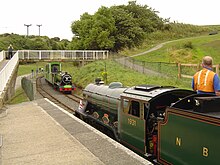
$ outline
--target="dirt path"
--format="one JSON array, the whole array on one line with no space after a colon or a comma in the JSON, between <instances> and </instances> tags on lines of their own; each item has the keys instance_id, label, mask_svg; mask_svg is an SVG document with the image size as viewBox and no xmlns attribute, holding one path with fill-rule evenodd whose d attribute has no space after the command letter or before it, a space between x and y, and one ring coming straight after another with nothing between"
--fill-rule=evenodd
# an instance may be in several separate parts
<instances>
[{"instance_id":1,"label":"dirt path","mask_svg":"<svg viewBox=\"0 0 220 165\"><path fill-rule=\"evenodd\" d=\"M134 70L147 75L151 75L163 77L167 77L167 76L159 72L154 71L146 68L142 65L135 64L132 59L132 57L134 57L146 54L159 49L163 47L164 45L168 43L172 42L174 41L167 41L169 42L165 42L158 45L144 52L130 56L131 57L124 57L116 59L114 60L117 62L121 64L122 64L122 65Z\"/></svg>"}]
</instances>

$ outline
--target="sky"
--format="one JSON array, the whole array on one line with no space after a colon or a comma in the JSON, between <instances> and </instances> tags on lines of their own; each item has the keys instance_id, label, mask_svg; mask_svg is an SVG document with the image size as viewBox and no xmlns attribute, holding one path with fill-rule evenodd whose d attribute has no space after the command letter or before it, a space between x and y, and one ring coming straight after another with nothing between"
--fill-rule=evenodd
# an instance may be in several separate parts
<instances>
[{"instance_id":1,"label":"sky","mask_svg":"<svg viewBox=\"0 0 220 165\"><path fill-rule=\"evenodd\" d=\"M101 6L109 7L115 5L128 4L128 0L59 0L1 0L0 17L0 34L7 33L13 33L23 35L27 35L27 26L24 26L24 24L28 25L32 24L29 28L29 35L39 35L39 27L36 25L43 25L40 28L40 34L45 35L51 38L54 37L58 37L62 39L66 39L71 40L73 36L71 30L71 26L72 22L80 19L80 15L86 12L90 14L94 14ZM163 18L170 18L171 21L176 21L180 23L184 23L198 25L220 25L220 18L219 20L220 13L218 0L136 0L137 4L143 5L147 5L153 9L159 12L159 16Z\"/></svg>"}]
</instances>

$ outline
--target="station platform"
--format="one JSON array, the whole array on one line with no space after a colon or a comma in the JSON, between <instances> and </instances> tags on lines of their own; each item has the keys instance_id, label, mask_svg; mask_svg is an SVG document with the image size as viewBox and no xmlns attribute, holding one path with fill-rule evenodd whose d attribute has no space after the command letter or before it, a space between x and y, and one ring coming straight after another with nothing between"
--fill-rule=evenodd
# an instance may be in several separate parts
<instances>
[{"instance_id":1,"label":"station platform","mask_svg":"<svg viewBox=\"0 0 220 165\"><path fill-rule=\"evenodd\" d=\"M61 108L55 105L46 99L40 99L30 102L25 102L20 104L7 106L0 115L0 165L52 165L102 165L106 164L113 165L138 165L143 164L147 165L151 163L133 152L95 129L77 118L73 115L65 111Z\"/></svg>"}]
</instances>

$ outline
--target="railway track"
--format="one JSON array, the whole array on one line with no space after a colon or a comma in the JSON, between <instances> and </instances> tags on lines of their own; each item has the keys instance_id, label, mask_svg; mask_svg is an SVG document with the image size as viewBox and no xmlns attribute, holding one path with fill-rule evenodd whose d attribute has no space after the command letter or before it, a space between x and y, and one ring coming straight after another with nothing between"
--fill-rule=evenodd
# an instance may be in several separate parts
<instances>
[{"instance_id":1,"label":"railway track","mask_svg":"<svg viewBox=\"0 0 220 165\"><path fill-rule=\"evenodd\" d=\"M78 108L79 100L80 102L81 97L80 97L76 95L67 95L60 92L54 90L53 87L48 85L48 84L43 77L38 77L36 81L36 88L38 93L43 97L48 99L65 110L69 112L74 114L75 113L75 109Z\"/></svg>"}]
</instances>

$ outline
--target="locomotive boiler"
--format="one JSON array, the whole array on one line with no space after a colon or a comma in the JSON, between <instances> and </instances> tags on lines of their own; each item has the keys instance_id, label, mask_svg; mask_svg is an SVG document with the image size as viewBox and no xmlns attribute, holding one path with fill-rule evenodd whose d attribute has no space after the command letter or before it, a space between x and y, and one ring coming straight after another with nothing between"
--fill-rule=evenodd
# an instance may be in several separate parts
<instances>
[{"instance_id":1,"label":"locomotive boiler","mask_svg":"<svg viewBox=\"0 0 220 165\"><path fill-rule=\"evenodd\" d=\"M83 94L84 99L80 103L78 110L75 112L78 117L90 123L96 123L113 133L115 138L121 143L155 163L160 164L218 164L220 158L217 156L220 143L217 143L219 135L220 115L219 109L220 103L220 97L209 95L197 95L194 91L167 86L145 85L140 85L128 88L123 86L118 82L114 82L108 86L101 84L90 84L84 89Z\"/></svg>"}]
</instances>

